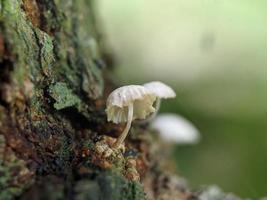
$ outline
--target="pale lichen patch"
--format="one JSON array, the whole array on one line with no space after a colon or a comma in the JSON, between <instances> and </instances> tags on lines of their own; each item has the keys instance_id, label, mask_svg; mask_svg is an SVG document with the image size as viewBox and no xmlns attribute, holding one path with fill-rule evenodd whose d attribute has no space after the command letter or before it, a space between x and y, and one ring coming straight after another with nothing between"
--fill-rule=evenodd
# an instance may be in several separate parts
<instances>
[{"instance_id":1,"label":"pale lichen patch","mask_svg":"<svg viewBox=\"0 0 267 200\"><path fill-rule=\"evenodd\" d=\"M81 101L78 96L73 93L71 89L68 88L67 84L62 82L59 82L54 85L51 85L49 88L49 93L54 100L56 101L54 104L54 108L56 108L58 110L73 106L80 106L78 105L82 102Z\"/></svg>"}]
</instances>

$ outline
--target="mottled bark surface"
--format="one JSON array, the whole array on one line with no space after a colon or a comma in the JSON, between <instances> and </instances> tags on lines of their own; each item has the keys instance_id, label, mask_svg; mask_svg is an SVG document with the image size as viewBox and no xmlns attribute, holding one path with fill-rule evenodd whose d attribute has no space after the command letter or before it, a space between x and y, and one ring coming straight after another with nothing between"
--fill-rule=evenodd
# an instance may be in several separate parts
<instances>
[{"instance_id":1,"label":"mottled bark surface","mask_svg":"<svg viewBox=\"0 0 267 200\"><path fill-rule=\"evenodd\" d=\"M121 131L123 127L107 123L105 112L105 98L113 87L109 79L109 63L107 69L103 71L105 61L101 55L91 0L0 0L0 130L0 199L92 199L114 200L121 199L192 199L196 198L180 183L179 178L167 173L161 163L166 163L166 157L161 154L160 144L147 128L134 126L125 146L106 155L107 150Z\"/></svg>"}]
</instances>

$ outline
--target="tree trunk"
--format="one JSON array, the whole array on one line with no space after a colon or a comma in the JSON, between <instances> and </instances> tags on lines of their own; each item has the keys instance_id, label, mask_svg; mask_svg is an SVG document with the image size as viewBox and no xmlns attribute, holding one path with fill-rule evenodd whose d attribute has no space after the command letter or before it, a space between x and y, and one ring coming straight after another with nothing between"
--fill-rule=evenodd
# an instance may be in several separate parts
<instances>
[{"instance_id":1,"label":"tree trunk","mask_svg":"<svg viewBox=\"0 0 267 200\"><path fill-rule=\"evenodd\" d=\"M0 199L6 200L15 198L24 199L101 199L105 200L130 199L194 199L193 195L182 185L178 178L166 172L162 164L166 163L166 156L161 154L160 142L152 135L147 127L134 126L125 146L119 150L106 154L114 140L121 132L123 126L116 126L106 122L105 107L105 98L114 87L109 78L111 64L106 62L99 44L99 35L96 29L95 19L91 0L0 0L0 138Z\"/></svg>"}]
</instances>

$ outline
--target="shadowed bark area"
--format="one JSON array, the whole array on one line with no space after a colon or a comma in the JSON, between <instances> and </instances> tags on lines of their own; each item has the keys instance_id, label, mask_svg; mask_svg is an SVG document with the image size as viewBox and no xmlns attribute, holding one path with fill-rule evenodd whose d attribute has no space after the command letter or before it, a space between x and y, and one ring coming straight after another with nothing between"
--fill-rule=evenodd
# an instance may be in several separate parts
<instances>
[{"instance_id":1,"label":"shadowed bark area","mask_svg":"<svg viewBox=\"0 0 267 200\"><path fill-rule=\"evenodd\" d=\"M113 200L134 199L138 200L147 199L195 199L194 195L180 182L180 178L166 172L163 164L167 163L166 156L162 155L160 143L147 127L133 127L125 146L113 151L110 147L121 132L123 128L106 122L105 108L105 98L114 87L109 80L111 66L107 63L107 69L103 71L105 61L99 47L98 33L96 29L92 2L88 0L0 0L0 137L0 199L6 200L11 199L98 199Z\"/></svg>"}]
</instances>

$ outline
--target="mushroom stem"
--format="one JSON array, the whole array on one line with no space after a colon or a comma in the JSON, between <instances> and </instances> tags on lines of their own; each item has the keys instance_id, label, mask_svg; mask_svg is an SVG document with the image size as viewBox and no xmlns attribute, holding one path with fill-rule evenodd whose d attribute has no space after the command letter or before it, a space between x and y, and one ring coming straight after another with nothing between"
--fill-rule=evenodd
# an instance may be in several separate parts
<instances>
[{"instance_id":1,"label":"mushroom stem","mask_svg":"<svg viewBox=\"0 0 267 200\"><path fill-rule=\"evenodd\" d=\"M157 114L160 108L161 104L161 98L157 98L156 100L155 107L155 111L151 116L151 118L154 118Z\"/></svg>"},{"instance_id":2,"label":"mushroom stem","mask_svg":"<svg viewBox=\"0 0 267 200\"><path fill-rule=\"evenodd\" d=\"M145 120L142 122L146 122L144 123L151 121L153 119L154 119L158 112L160 108L161 104L161 99L159 98L157 98L155 104L155 112L154 112Z\"/></svg>"},{"instance_id":3,"label":"mushroom stem","mask_svg":"<svg viewBox=\"0 0 267 200\"><path fill-rule=\"evenodd\" d=\"M118 148L122 143L125 139L130 129L133 117L133 104L130 104L128 107L128 114L127 123L125 128L122 133L119 137L115 143L113 147L116 148Z\"/></svg>"}]
</instances>

